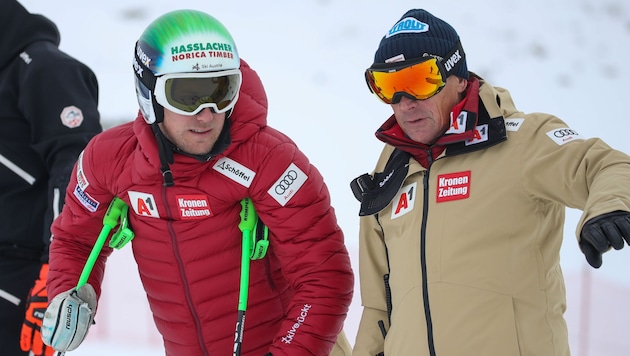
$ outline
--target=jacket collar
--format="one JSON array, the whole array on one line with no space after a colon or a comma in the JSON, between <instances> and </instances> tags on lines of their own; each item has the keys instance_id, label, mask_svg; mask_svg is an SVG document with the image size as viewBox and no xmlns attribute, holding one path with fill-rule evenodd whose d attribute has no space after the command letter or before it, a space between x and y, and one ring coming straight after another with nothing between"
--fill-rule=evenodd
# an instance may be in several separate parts
<instances>
[{"instance_id":1,"label":"jacket collar","mask_svg":"<svg viewBox=\"0 0 630 356\"><path fill-rule=\"evenodd\" d=\"M427 145L416 142L406 136L393 115L377 130L376 137L380 140L410 154L426 169L442 154L449 155L459 154L487 147L503 141L507 138L503 118L499 117L491 119L485 107L485 103L480 100L480 86L484 83L475 75L471 75L464 99L454 107L451 113L451 127L432 145ZM497 112L496 103L492 111Z\"/></svg>"}]
</instances>

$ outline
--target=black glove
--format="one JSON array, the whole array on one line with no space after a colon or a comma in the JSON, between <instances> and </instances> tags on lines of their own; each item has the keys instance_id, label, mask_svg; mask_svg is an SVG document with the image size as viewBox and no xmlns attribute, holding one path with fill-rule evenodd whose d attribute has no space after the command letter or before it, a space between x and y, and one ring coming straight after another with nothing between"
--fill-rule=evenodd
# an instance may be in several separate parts
<instances>
[{"instance_id":1,"label":"black glove","mask_svg":"<svg viewBox=\"0 0 630 356\"><path fill-rule=\"evenodd\" d=\"M588 263L595 268L599 268L602 264L602 254L612 247L617 250L624 248L624 240L630 245L630 212L622 211L614 211L614 212L603 214L592 219L587 222L582 229L579 244L581 250L584 254Z\"/></svg>"}]
</instances>

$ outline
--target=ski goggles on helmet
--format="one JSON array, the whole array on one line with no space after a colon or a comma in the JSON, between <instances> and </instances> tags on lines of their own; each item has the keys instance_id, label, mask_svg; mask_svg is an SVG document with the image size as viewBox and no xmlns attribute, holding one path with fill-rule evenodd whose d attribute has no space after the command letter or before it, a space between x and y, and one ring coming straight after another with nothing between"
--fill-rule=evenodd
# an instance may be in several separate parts
<instances>
[{"instance_id":1,"label":"ski goggles on helmet","mask_svg":"<svg viewBox=\"0 0 630 356\"><path fill-rule=\"evenodd\" d=\"M181 73L167 74L157 77L154 91L156 100L161 105L172 112L183 115L195 115L205 108L209 107L216 113L223 113L233 108L237 101L240 87L242 82L242 75L240 69L235 69L217 72Z\"/></svg>"},{"instance_id":2,"label":"ski goggles on helmet","mask_svg":"<svg viewBox=\"0 0 630 356\"><path fill-rule=\"evenodd\" d=\"M425 100L437 94L444 88L446 81L445 70L441 62L433 57L424 57L418 61L395 64L390 63L382 64L375 64L366 70L365 77L369 89L383 102L387 104L394 104L399 103L403 95L419 100Z\"/></svg>"}]
</instances>

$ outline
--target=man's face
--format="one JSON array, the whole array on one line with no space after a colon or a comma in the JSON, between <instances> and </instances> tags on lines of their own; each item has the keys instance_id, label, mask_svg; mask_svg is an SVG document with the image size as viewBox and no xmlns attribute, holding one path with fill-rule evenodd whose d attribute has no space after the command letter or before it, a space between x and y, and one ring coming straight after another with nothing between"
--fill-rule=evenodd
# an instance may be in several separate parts
<instances>
[{"instance_id":1,"label":"man's face","mask_svg":"<svg viewBox=\"0 0 630 356\"><path fill-rule=\"evenodd\" d=\"M428 145L433 143L444 134L451 124L450 113L453 107L462 100L461 94L466 90L467 80L454 76L450 76L447 80L444 88L437 94L425 100L417 100L411 99L405 96L396 104L391 104L397 122L407 136L417 142Z\"/></svg>"},{"instance_id":2,"label":"man's face","mask_svg":"<svg viewBox=\"0 0 630 356\"><path fill-rule=\"evenodd\" d=\"M189 154L198 155L205 155L211 151L219 136L225 123L226 113L213 113L210 108L205 108L196 115L192 116L177 114L164 108L164 120L159 126L164 135L174 144L183 151Z\"/></svg>"}]
</instances>

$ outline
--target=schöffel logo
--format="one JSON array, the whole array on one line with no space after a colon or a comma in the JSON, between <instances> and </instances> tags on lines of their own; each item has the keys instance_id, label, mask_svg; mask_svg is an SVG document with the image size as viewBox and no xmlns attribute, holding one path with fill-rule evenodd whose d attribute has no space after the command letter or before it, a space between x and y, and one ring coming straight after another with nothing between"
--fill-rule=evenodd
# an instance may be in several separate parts
<instances>
[{"instance_id":1,"label":"sch\u00f6ffel logo","mask_svg":"<svg viewBox=\"0 0 630 356\"><path fill-rule=\"evenodd\" d=\"M523 118L516 118L512 119L506 119L505 122L505 126L507 131L511 131L515 132L519 130L519 129L522 125L525 119Z\"/></svg>"},{"instance_id":2,"label":"sch\u00f6ffel logo","mask_svg":"<svg viewBox=\"0 0 630 356\"><path fill-rule=\"evenodd\" d=\"M437 180L436 202L438 203L451 201L455 200L466 199L470 196L471 178L471 171L463 171L465 172L460 172L438 175Z\"/></svg>"},{"instance_id":3,"label":"sch\u00f6ffel logo","mask_svg":"<svg viewBox=\"0 0 630 356\"><path fill-rule=\"evenodd\" d=\"M281 206L285 206L288 201L292 198L306 181L309 177L293 163L292 163L272 186L268 191L268 194L272 196Z\"/></svg>"},{"instance_id":4,"label":"sch\u00f6ffel logo","mask_svg":"<svg viewBox=\"0 0 630 356\"><path fill-rule=\"evenodd\" d=\"M244 186L249 188L256 173L243 165L229 158L225 157L218 160L216 164L213 167L213 169L236 182Z\"/></svg>"},{"instance_id":5,"label":"sch\u00f6ffel logo","mask_svg":"<svg viewBox=\"0 0 630 356\"><path fill-rule=\"evenodd\" d=\"M553 130L546 133L548 137L552 139L556 143L560 146L577 139L584 139L581 135L574 130L568 128L561 128Z\"/></svg>"},{"instance_id":6,"label":"sch\u00f6ffel logo","mask_svg":"<svg viewBox=\"0 0 630 356\"><path fill-rule=\"evenodd\" d=\"M388 38L397 34L404 33L416 33L427 32L429 29L429 25L418 20L412 17L408 17L401 20L392 27L388 32L385 37Z\"/></svg>"}]
</instances>

